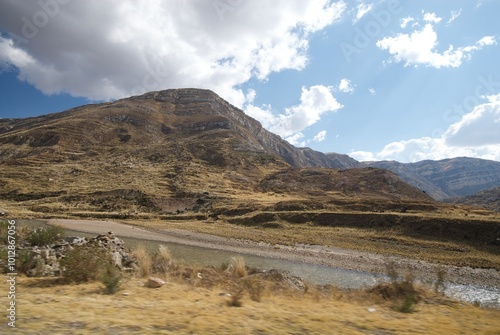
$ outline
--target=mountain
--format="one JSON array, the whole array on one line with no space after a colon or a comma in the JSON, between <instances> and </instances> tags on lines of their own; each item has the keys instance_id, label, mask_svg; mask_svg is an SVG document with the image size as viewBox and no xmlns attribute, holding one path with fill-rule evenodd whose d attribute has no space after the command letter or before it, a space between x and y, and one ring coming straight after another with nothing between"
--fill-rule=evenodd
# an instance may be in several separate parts
<instances>
[{"instance_id":1,"label":"mountain","mask_svg":"<svg viewBox=\"0 0 500 335\"><path fill-rule=\"evenodd\" d=\"M357 162L345 155L325 154L306 148L297 148L266 130L256 121L208 90L190 89L177 89L149 93L108 103L86 105L63 112L33 118L0 120L0 201L17 204L30 211L43 213L78 212L91 212L164 213L215 206L232 206L236 203L260 202L268 204L289 199L267 196L273 192L282 192L281 185L262 182L268 178L280 178L288 173L298 181L311 184L311 180L303 176L310 174L315 176L315 190L296 191L293 200L315 199L326 203L333 198L356 202L365 198L379 201L428 202L432 200L420 191L404 183L391 173L383 170L357 169L343 174L313 170L321 167L348 168L358 166ZM332 189L321 191L320 183L331 185ZM353 183L366 186L362 189L352 188ZM301 167L301 172L287 172Z\"/></svg>"},{"instance_id":2,"label":"mountain","mask_svg":"<svg viewBox=\"0 0 500 335\"><path fill-rule=\"evenodd\" d=\"M483 207L493 211L500 212L500 187L496 187L491 189L481 191L475 194L463 197L452 198L447 200L447 202L466 205Z\"/></svg>"},{"instance_id":3,"label":"mountain","mask_svg":"<svg viewBox=\"0 0 500 335\"><path fill-rule=\"evenodd\" d=\"M31 148L52 148L61 141L67 147L75 146L80 149L90 145L110 145L128 143L140 143L146 134L153 137L158 141L162 136L167 137L171 134L190 134L215 130L234 130L242 140L241 147L235 149L241 151L247 150L277 154L293 167L320 167L343 168L352 164L353 159L347 156L333 153L326 155L308 148L296 148L276 135L264 129L260 123L225 101L209 90L191 89L180 89L155 92L106 104L82 106L65 112L21 120L15 119L0 119L0 144L14 144L17 149L26 144ZM59 123L71 121L69 133L63 133L58 129ZM94 135L84 137L74 132L75 129L84 130ZM36 128L26 133L26 128ZM101 129L107 126L110 130ZM141 134L136 132L141 128Z\"/></svg>"},{"instance_id":4,"label":"mountain","mask_svg":"<svg viewBox=\"0 0 500 335\"><path fill-rule=\"evenodd\" d=\"M399 175L402 179L424 191L435 199L440 200L461 196L467 196L473 194L482 190L492 188L500 185L500 162L493 161L474 158L460 157L461 158L446 159L437 161L427 160L414 163L407 163L405 164L394 161L366 162L362 165L375 167L389 170Z\"/></svg>"}]
</instances>

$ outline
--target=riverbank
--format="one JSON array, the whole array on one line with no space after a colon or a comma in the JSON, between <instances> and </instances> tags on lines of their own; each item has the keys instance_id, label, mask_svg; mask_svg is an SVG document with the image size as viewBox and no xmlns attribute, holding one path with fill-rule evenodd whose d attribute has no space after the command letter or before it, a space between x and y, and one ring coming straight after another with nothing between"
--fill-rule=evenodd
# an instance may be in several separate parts
<instances>
[{"instance_id":1,"label":"riverbank","mask_svg":"<svg viewBox=\"0 0 500 335\"><path fill-rule=\"evenodd\" d=\"M439 265L421 260L395 256L389 256L377 253L316 245L300 244L291 245L277 244L272 244L262 241L258 242L246 239L240 239L225 237L189 230L170 227L164 228L152 225L145 229L142 222L134 225L108 221L52 219L45 222L48 224L61 226L66 229L95 234L102 234L112 231L118 236L155 241L181 244L228 251L237 253L297 261L365 272L383 273L387 264L392 262L401 274L410 271L420 280L424 282L431 282L435 280L437 271L441 270L445 272L447 281L457 284L498 288L500 281L500 273L493 269L477 269L446 265Z\"/></svg>"}]
</instances>

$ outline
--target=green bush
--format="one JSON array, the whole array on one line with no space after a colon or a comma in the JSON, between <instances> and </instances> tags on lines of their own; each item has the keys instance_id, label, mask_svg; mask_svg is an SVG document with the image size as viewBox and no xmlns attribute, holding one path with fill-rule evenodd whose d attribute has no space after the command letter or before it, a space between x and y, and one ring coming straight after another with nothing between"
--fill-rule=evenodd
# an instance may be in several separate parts
<instances>
[{"instance_id":1,"label":"green bush","mask_svg":"<svg viewBox=\"0 0 500 335\"><path fill-rule=\"evenodd\" d=\"M101 277L101 282L105 285L104 292L106 294L112 294L116 293L119 289L121 285L122 278L122 274L120 270L116 268L113 264L109 263L106 267L106 268Z\"/></svg>"},{"instance_id":2,"label":"green bush","mask_svg":"<svg viewBox=\"0 0 500 335\"><path fill-rule=\"evenodd\" d=\"M404 277L399 274L395 263L389 262L386 266L386 275L389 277L390 283L381 283L369 289L369 292L375 293L386 300L392 301L392 308L397 311L404 313L411 313L415 311L415 305L420 301L421 297L419 292L415 286L415 277L411 272L407 274Z\"/></svg>"},{"instance_id":3,"label":"green bush","mask_svg":"<svg viewBox=\"0 0 500 335\"><path fill-rule=\"evenodd\" d=\"M446 288L445 282L446 280L446 271L441 267L437 269L436 274L436 280L434 284L434 289L435 293L444 293L444 292Z\"/></svg>"},{"instance_id":4,"label":"green bush","mask_svg":"<svg viewBox=\"0 0 500 335\"><path fill-rule=\"evenodd\" d=\"M106 250L97 246L85 245L80 246L74 246L73 250L69 251L61 261L62 275L63 280L68 283L81 283L101 279L110 263L110 256Z\"/></svg>"},{"instance_id":5,"label":"green bush","mask_svg":"<svg viewBox=\"0 0 500 335\"><path fill-rule=\"evenodd\" d=\"M43 246L52 244L64 237L65 232L63 228L58 226L52 226L47 228L41 227L37 228L30 233L28 237L28 242L33 246Z\"/></svg>"}]
</instances>

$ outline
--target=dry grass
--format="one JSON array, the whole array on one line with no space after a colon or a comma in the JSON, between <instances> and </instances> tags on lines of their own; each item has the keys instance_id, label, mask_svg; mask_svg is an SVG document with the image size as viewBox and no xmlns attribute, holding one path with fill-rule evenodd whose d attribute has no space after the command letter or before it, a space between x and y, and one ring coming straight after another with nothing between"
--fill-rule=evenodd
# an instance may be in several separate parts
<instances>
[{"instance_id":1,"label":"dry grass","mask_svg":"<svg viewBox=\"0 0 500 335\"><path fill-rule=\"evenodd\" d=\"M140 246L136 249L135 249L133 253L137 261L137 264L135 269L135 273L138 277L142 277L142 278L150 276L152 272L152 268L153 264L152 256L148 250L143 246Z\"/></svg>"},{"instance_id":2,"label":"dry grass","mask_svg":"<svg viewBox=\"0 0 500 335\"><path fill-rule=\"evenodd\" d=\"M246 294L241 299L241 308L227 307L227 297L219 293L228 291L223 287L212 288L194 287L178 282L169 282L161 289L149 289L143 286L143 280L133 279L124 283L121 291L115 296L102 295L100 283L73 285L53 286L44 279L18 278L18 292L17 298L18 314L16 334L172 334L332 334L424 334L497 334L500 327L500 311L481 309L468 304L452 303L441 304L429 298L418 304L414 313L404 314L393 310L390 305L374 295L363 292L323 291L304 294L289 292L268 294L259 302L252 301ZM4 321L0 326L0 333L10 333ZM6 305L6 296L2 295L0 303ZM372 313L367 308L375 308Z\"/></svg>"},{"instance_id":3,"label":"dry grass","mask_svg":"<svg viewBox=\"0 0 500 335\"><path fill-rule=\"evenodd\" d=\"M236 256L238 257L232 257L230 261L230 264L228 269L232 274L238 278L242 278L247 276L248 274L246 264L244 258L240 256Z\"/></svg>"}]
</instances>

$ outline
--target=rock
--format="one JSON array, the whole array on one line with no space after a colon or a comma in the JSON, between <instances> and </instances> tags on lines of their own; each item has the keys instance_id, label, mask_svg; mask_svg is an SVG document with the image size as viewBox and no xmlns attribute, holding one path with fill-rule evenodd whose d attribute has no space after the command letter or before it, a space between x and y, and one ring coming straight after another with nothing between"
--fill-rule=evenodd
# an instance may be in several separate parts
<instances>
[{"instance_id":1,"label":"rock","mask_svg":"<svg viewBox=\"0 0 500 335\"><path fill-rule=\"evenodd\" d=\"M104 235L99 235L93 238L89 238L74 236L70 236L63 238L54 244L43 246L32 246L28 244L18 248L30 252L33 260L29 265L31 268L26 270L26 274L31 277L46 276L61 276L60 260L64 258L68 252L73 250L78 246L88 246L92 248L103 248L107 251L116 267L123 271L132 271L133 266L137 261L128 251L124 246L124 242L115 236L111 231ZM43 228L35 228L38 230Z\"/></svg>"},{"instance_id":2,"label":"rock","mask_svg":"<svg viewBox=\"0 0 500 335\"><path fill-rule=\"evenodd\" d=\"M150 288L158 288L162 286L166 283L165 281L159 278L155 277L151 277L147 279L146 286Z\"/></svg>"},{"instance_id":3,"label":"rock","mask_svg":"<svg viewBox=\"0 0 500 335\"><path fill-rule=\"evenodd\" d=\"M122 264L123 258L120 252L116 251L112 253L112 258L113 264L117 267L121 269L123 268L123 262Z\"/></svg>"},{"instance_id":4,"label":"rock","mask_svg":"<svg viewBox=\"0 0 500 335\"><path fill-rule=\"evenodd\" d=\"M88 240L84 237L72 236L68 236L70 237L64 237L66 238L62 239L70 244L75 245L81 245L86 243L87 241Z\"/></svg>"}]
</instances>

